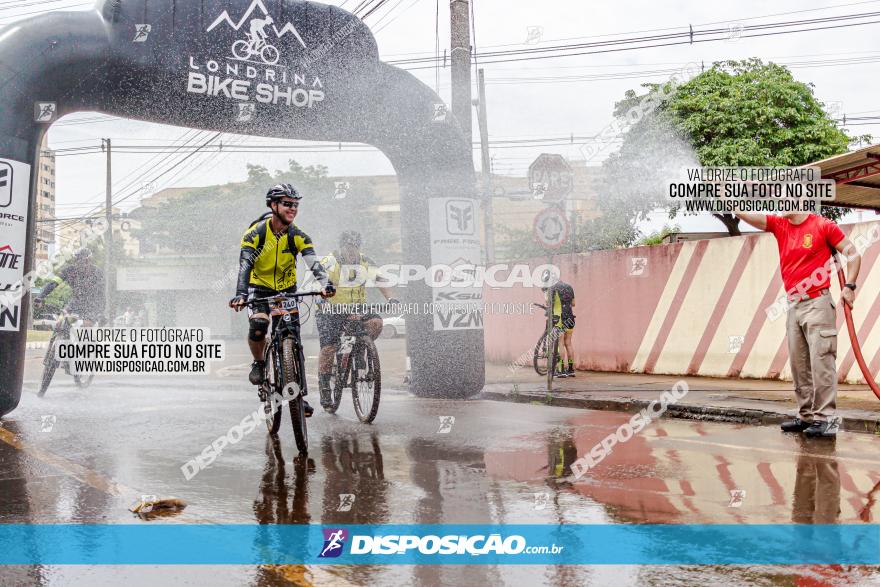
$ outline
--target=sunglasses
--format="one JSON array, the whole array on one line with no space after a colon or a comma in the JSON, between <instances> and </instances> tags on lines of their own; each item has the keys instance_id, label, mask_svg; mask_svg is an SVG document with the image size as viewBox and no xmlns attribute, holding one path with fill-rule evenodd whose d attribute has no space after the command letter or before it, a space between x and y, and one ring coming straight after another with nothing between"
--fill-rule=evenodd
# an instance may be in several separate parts
<instances>
[{"instance_id":1,"label":"sunglasses","mask_svg":"<svg viewBox=\"0 0 880 587\"><path fill-rule=\"evenodd\" d=\"M280 205L287 208L298 208L299 206L299 202L293 201L283 201L278 203L280 204Z\"/></svg>"}]
</instances>

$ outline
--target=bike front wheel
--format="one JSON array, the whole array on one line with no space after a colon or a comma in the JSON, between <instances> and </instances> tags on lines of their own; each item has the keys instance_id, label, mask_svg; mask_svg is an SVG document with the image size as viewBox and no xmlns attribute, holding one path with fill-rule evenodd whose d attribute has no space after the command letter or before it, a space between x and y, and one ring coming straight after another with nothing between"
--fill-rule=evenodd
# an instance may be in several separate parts
<instances>
[{"instance_id":1,"label":"bike front wheel","mask_svg":"<svg viewBox=\"0 0 880 587\"><path fill-rule=\"evenodd\" d=\"M371 339L364 338L352 354L349 363L354 409L361 422L370 423L375 419L379 406L381 391L381 374L378 353L374 343Z\"/></svg>"},{"instance_id":2,"label":"bike front wheel","mask_svg":"<svg viewBox=\"0 0 880 587\"><path fill-rule=\"evenodd\" d=\"M261 53L261 60L268 65L274 65L278 62L280 55L278 50L275 46L267 45L262 48Z\"/></svg>"},{"instance_id":3,"label":"bike front wheel","mask_svg":"<svg viewBox=\"0 0 880 587\"><path fill-rule=\"evenodd\" d=\"M534 350L533 361L534 369L538 375L543 376L547 374L548 365L547 354L547 346L546 341L547 335L545 331L539 340Z\"/></svg>"},{"instance_id":4,"label":"bike front wheel","mask_svg":"<svg viewBox=\"0 0 880 587\"><path fill-rule=\"evenodd\" d=\"M285 338L282 342L281 362L282 366L282 387L288 394L292 392L296 393L296 397L288 402L294 435L297 448L301 454L305 455L308 451L308 441L306 417L303 404L302 391L302 364L300 360L300 354L293 338Z\"/></svg>"},{"instance_id":5,"label":"bike front wheel","mask_svg":"<svg viewBox=\"0 0 880 587\"><path fill-rule=\"evenodd\" d=\"M275 355L274 347L270 346L266 355L265 362L265 375L266 379L260 392L263 397L264 415L268 433L273 436L277 435L280 428L283 406L279 399L277 394L278 388L277 383L281 378L278 372L278 367Z\"/></svg>"},{"instance_id":6,"label":"bike front wheel","mask_svg":"<svg viewBox=\"0 0 880 587\"><path fill-rule=\"evenodd\" d=\"M332 372L330 382L331 398L331 405L324 407L326 413L334 414L339 408L346 379L342 364L344 359L342 354L337 354L332 368Z\"/></svg>"},{"instance_id":7,"label":"bike front wheel","mask_svg":"<svg viewBox=\"0 0 880 587\"><path fill-rule=\"evenodd\" d=\"M44 360L44 368L42 376L41 383L38 393L38 397L43 397L45 394L51 382L55 372L60 363L61 362L55 359L54 350L55 343L58 336L57 330L51 337Z\"/></svg>"},{"instance_id":8,"label":"bike front wheel","mask_svg":"<svg viewBox=\"0 0 880 587\"><path fill-rule=\"evenodd\" d=\"M554 330L553 336L547 337L546 342L546 354L548 358L547 379L547 390L552 392L552 383L556 370L556 366L559 360L558 347L559 341Z\"/></svg>"},{"instance_id":9,"label":"bike front wheel","mask_svg":"<svg viewBox=\"0 0 880 587\"><path fill-rule=\"evenodd\" d=\"M74 374L74 381L77 387L81 388L85 388L89 386L92 382L94 378L94 373L85 373L81 374Z\"/></svg>"}]
</instances>

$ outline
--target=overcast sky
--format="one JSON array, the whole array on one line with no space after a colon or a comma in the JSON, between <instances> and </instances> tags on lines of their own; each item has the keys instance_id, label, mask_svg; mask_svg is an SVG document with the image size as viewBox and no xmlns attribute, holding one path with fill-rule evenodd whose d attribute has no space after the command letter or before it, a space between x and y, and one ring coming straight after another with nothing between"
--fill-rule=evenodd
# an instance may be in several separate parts
<instances>
[{"instance_id":1,"label":"overcast sky","mask_svg":"<svg viewBox=\"0 0 880 587\"><path fill-rule=\"evenodd\" d=\"M877 62L880 58L880 23L862 26L744 39L703 43L593 55L486 65L489 131L491 140L503 139L595 135L611 122L613 103L641 83L668 79L669 73L651 75L651 71L675 69L686 64L755 57L791 65L797 79L814 84L817 97L849 117L880 114L876 99ZM692 24L697 31L713 22L720 26L796 20L880 11L880 2L822 2L811 0L714 2L698 1L657 2L558 0L527 2L523 0L476 0L474 4L477 51L501 45L505 49L525 48L606 35L634 36L642 31L661 29L685 30ZM382 59L397 59L403 54L434 54L436 2L429 0L392 0L365 21L375 31ZM187 133L185 129L113 119L95 122L95 114L80 113L66 117L48 133L53 148L98 144L103 136L120 145L152 140L165 144ZM103 201L104 160L101 154L57 158L57 216L69 217ZM151 188L210 185L245 179L247 162L258 163L271 169L286 168L290 154L210 154L153 184ZM327 165L332 175L391 174L393 169L381 153L296 153L299 163ZM568 146L492 149L495 172L523 176L530 161L542 151L556 152L572 159L582 158L579 144ZM127 184L143 187L150 180L150 155L120 154L113 159L117 189ZM449 47L449 4L444 0L439 5L440 52ZM687 230L721 230L721 225L712 219L683 219L677 223ZM0 8L0 24L12 23L14 15L42 8L3 4ZM441 70L440 96L449 102L449 69ZM880 125L850 126L851 134L880 133ZM429 69L411 72L433 88L436 73ZM42 7L83 5L77 0L58 0ZM129 209L140 200L132 196L122 208ZM530 29L541 38L526 44ZM596 165L615 145L591 162ZM349 0L344 7L352 10L357 0ZM251 138L247 141L266 143L267 139ZM630 79L618 77L624 73L634 74ZM479 168L479 152L474 163Z\"/></svg>"}]
</instances>

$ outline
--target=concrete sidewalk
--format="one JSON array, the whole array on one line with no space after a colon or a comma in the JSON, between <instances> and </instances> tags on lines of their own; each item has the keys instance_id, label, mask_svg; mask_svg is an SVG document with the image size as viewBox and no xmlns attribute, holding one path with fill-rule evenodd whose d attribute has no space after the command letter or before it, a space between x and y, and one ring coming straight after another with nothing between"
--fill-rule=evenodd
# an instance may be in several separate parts
<instances>
[{"instance_id":1,"label":"concrete sidewalk","mask_svg":"<svg viewBox=\"0 0 880 587\"><path fill-rule=\"evenodd\" d=\"M545 404L586 409L613 410L636 412L660 397L661 392L671 389L677 381L684 380L689 386L688 395L667 410L667 415L679 418L765 425L776 425L793 416L797 408L791 382L747 379L725 379L701 377L577 371L575 377L554 380L554 391L549 395L546 389L546 379L537 375L533 370L522 368L513 373L504 365L491 364L486 369L486 385L481 395L482 399ZM867 385L839 385L838 412L844 419L842 428L847 431L880 434L880 402Z\"/></svg>"}]
</instances>

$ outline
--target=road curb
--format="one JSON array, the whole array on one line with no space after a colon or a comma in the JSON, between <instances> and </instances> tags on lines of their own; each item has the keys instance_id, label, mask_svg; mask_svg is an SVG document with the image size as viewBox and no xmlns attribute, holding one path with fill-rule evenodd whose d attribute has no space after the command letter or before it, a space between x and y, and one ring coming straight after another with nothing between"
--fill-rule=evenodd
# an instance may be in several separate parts
<instances>
[{"instance_id":1,"label":"road curb","mask_svg":"<svg viewBox=\"0 0 880 587\"><path fill-rule=\"evenodd\" d=\"M484 390L479 398L494 401L503 401L519 403L537 403L550 406L635 413L648 406L654 400L648 401L629 398L600 398L563 396L531 391L522 391L515 393ZM663 416L690 420L758 425L779 425L784 420L791 418L790 414L765 410L705 405L685 404L670 404ZM870 417L843 413L842 429L850 432L880 435L880 416Z\"/></svg>"}]
</instances>

